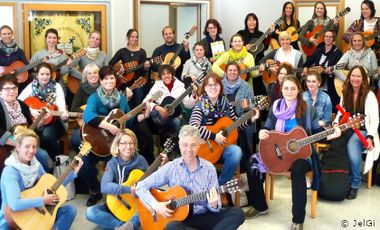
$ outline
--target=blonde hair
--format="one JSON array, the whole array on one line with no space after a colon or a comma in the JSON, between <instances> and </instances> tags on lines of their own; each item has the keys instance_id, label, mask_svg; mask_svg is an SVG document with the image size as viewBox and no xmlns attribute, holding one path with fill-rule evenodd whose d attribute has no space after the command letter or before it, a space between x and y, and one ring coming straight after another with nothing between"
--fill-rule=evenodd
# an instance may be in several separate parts
<instances>
[{"instance_id":1,"label":"blonde hair","mask_svg":"<svg viewBox=\"0 0 380 230\"><path fill-rule=\"evenodd\" d=\"M125 135L127 135L133 139L134 145L135 150L133 154L133 156L135 156L138 150L138 142L137 138L135 134L132 130L125 128L127 129L122 129L115 137L111 145L110 153L115 157L119 156L119 145L121 138Z\"/></svg>"},{"instance_id":2,"label":"blonde hair","mask_svg":"<svg viewBox=\"0 0 380 230\"><path fill-rule=\"evenodd\" d=\"M19 145L21 145L25 137L32 137L36 139L37 141L37 145L39 142L39 137L34 131L23 126L19 126L21 125L17 126L16 127L13 134L15 142Z\"/></svg>"},{"instance_id":3,"label":"blonde hair","mask_svg":"<svg viewBox=\"0 0 380 230\"><path fill-rule=\"evenodd\" d=\"M86 83L87 81L87 76L90 72L94 72L94 71L98 72L98 77L99 75L99 67L95 64L93 63L89 63L88 66L87 64L83 70L82 77L82 83Z\"/></svg>"},{"instance_id":4,"label":"blonde hair","mask_svg":"<svg viewBox=\"0 0 380 230\"><path fill-rule=\"evenodd\" d=\"M286 37L291 38L291 35L286 31L281 31L283 32L279 32L278 40L279 38L279 40Z\"/></svg>"}]
</instances>

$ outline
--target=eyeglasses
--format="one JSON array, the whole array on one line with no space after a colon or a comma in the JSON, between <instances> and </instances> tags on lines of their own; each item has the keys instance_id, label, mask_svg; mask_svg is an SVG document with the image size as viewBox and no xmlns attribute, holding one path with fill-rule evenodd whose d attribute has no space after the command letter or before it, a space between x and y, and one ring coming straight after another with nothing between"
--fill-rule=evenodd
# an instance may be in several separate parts
<instances>
[{"instance_id":1,"label":"eyeglasses","mask_svg":"<svg viewBox=\"0 0 380 230\"><path fill-rule=\"evenodd\" d=\"M18 91L18 87L14 86L15 87L6 87L1 89L4 90L6 92L14 91Z\"/></svg>"},{"instance_id":2,"label":"eyeglasses","mask_svg":"<svg viewBox=\"0 0 380 230\"><path fill-rule=\"evenodd\" d=\"M134 146L136 144L132 142L119 142L119 145L132 146Z\"/></svg>"},{"instance_id":3,"label":"eyeglasses","mask_svg":"<svg viewBox=\"0 0 380 230\"><path fill-rule=\"evenodd\" d=\"M218 84L207 84L206 87L211 88L217 88L221 86Z\"/></svg>"}]
</instances>

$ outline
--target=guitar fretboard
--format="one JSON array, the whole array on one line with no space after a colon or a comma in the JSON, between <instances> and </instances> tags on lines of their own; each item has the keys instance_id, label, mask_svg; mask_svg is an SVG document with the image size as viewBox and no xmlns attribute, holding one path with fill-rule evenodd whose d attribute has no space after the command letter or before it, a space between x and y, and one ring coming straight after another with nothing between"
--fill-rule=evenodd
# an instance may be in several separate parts
<instances>
[{"instance_id":1,"label":"guitar fretboard","mask_svg":"<svg viewBox=\"0 0 380 230\"><path fill-rule=\"evenodd\" d=\"M207 195L208 191L205 191L200 193L194 194L184 197L174 200L175 204L175 207L173 208L178 208L182 206L201 201L207 200ZM225 190L224 186L221 186L217 188L217 192L219 193L223 193Z\"/></svg>"}]
</instances>

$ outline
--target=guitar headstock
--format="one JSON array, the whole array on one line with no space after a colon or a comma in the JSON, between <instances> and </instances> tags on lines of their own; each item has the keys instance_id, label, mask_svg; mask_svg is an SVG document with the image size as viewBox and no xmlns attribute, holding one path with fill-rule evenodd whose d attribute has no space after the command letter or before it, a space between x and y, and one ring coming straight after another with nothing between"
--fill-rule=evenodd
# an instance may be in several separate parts
<instances>
[{"instance_id":1,"label":"guitar headstock","mask_svg":"<svg viewBox=\"0 0 380 230\"><path fill-rule=\"evenodd\" d=\"M81 49L77 51L71 55L71 57L72 59L76 59L86 55L87 54L87 50L83 49Z\"/></svg>"},{"instance_id":2,"label":"guitar headstock","mask_svg":"<svg viewBox=\"0 0 380 230\"><path fill-rule=\"evenodd\" d=\"M176 143L175 142L175 136L170 136L172 137L168 138L164 144L164 148L163 152L167 154L172 152L174 148Z\"/></svg>"},{"instance_id":3,"label":"guitar headstock","mask_svg":"<svg viewBox=\"0 0 380 230\"><path fill-rule=\"evenodd\" d=\"M256 108L260 110L263 110L268 108L270 104L270 98L267 96L262 96L262 97L257 103L257 104Z\"/></svg>"},{"instance_id":4,"label":"guitar headstock","mask_svg":"<svg viewBox=\"0 0 380 230\"><path fill-rule=\"evenodd\" d=\"M324 72L325 68L321 66L312 66L314 67L310 67L308 71L311 70L312 70L316 71L320 74Z\"/></svg>"},{"instance_id":5,"label":"guitar headstock","mask_svg":"<svg viewBox=\"0 0 380 230\"><path fill-rule=\"evenodd\" d=\"M193 26L192 27L189 31L185 33L185 39L187 39L193 35L196 30L197 30L198 26L195 25Z\"/></svg>"},{"instance_id":6,"label":"guitar headstock","mask_svg":"<svg viewBox=\"0 0 380 230\"><path fill-rule=\"evenodd\" d=\"M334 71L335 70L341 70L346 68L346 63L340 63L333 66Z\"/></svg>"},{"instance_id":7,"label":"guitar headstock","mask_svg":"<svg viewBox=\"0 0 380 230\"><path fill-rule=\"evenodd\" d=\"M87 155L92 148L91 144L89 142L85 141L83 141L80 147L80 150L78 155L83 156Z\"/></svg>"},{"instance_id":8,"label":"guitar headstock","mask_svg":"<svg viewBox=\"0 0 380 230\"><path fill-rule=\"evenodd\" d=\"M284 22L282 18L278 18L274 23L274 25L280 27L278 26L282 26L280 25Z\"/></svg>"},{"instance_id":9,"label":"guitar headstock","mask_svg":"<svg viewBox=\"0 0 380 230\"><path fill-rule=\"evenodd\" d=\"M351 7L346 7L346 8L337 14L336 18L338 18L344 16L349 13L351 9L349 8Z\"/></svg>"},{"instance_id":10,"label":"guitar headstock","mask_svg":"<svg viewBox=\"0 0 380 230\"><path fill-rule=\"evenodd\" d=\"M276 60L270 59L268 59L265 64L265 69L269 69L271 67L278 68L278 66L282 63Z\"/></svg>"},{"instance_id":11,"label":"guitar headstock","mask_svg":"<svg viewBox=\"0 0 380 230\"><path fill-rule=\"evenodd\" d=\"M220 186L220 191L221 193L225 193L227 192L231 194L240 191L244 188L244 182L242 180L238 179L234 179L229 181L224 184L226 185Z\"/></svg>"},{"instance_id":12,"label":"guitar headstock","mask_svg":"<svg viewBox=\"0 0 380 230\"><path fill-rule=\"evenodd\" d=\"M364 125L365 121L364 118L365 120L365 115L363 114L359 114L358 112L358 114L351 117L349 119L346 123L349 127L356 128L358 129L359 127Z\"/></svg>"},{"instance_id":13,"label":"guitar headstock","mask_svg":"<svg viewBox=\"0 0 380 230\"><path fill-rule=\"evenodd\" d=\"M154 101L161 97L163 95L162 91L158 90L160 91L155 92L150 99L150 101Z\"/></svg>"},{"instance_id":14,"label":"guitar headstock","mask_svg":"<svg viewBox=\"0 0 380 230\"><path fill-rule=\"evenodd\" d=\"M155 57L150 60L150 63L155 64L161 64L163 61L163 59L161 55L160 55L156 57Z\"/></svg>"}]
</instances>

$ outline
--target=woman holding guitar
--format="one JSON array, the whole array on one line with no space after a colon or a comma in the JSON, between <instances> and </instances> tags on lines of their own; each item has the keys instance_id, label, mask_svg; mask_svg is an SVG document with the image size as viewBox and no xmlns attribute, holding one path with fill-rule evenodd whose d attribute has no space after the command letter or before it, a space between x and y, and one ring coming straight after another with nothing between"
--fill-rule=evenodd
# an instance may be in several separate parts
<instances>
[{"instance_id":1,"label":"woman holding guitar","mask_svg":"<svg viewBox=\"0 0 380 230\"><path fill-rule=\"evenodd\" d=\"M338 62L337 65L342 65L346 66L346 68L350 70L354 65L360 65L364 67L368 73L366 74L370 79L370 87L374 89L374 79L378 78L377 74L377 70L378 66L376 56L373 50L368 47L365 42L365 38L362 32L356 32L352 34L350 40L350 44L351 48L344 54ZM345 73L348 71L342 70L334 70L334 74L343 82L347 77Z\"/></svg>"},{"instance_id":2,"label":"woman holding guitar","mask_svg":"<svg viewBox=\"0 0 380 230\"><path fill-rule=\"evenodd\" d=\"M298 44L298 31L300 27L300 23L298 19L296 19L295 14L295 8L293 3L291 2L285 2L282 9L282 14L281 16L282 22L279 26L275 25L276 32L275 32L271 34L271 38L275 40L275 45L272 45L272 40L271 41L272 49L277 49L279 48L278 39L278 34L277 32L288 31L291 35L292 40L291 44L294 49L300 50ZM296 37L296 39L292 38ZM295 33L294 35L292 34Z\"/></svg>"},{"instance_id":3,"label":"woman holding guitar","mask_svg":"<svg viewBox=\"0 0 380 230\"><path fill-rule=\"evenodd\" d=\"M131 172L136 169L146 171L148 167L148 164L144 157L138 153L138 141L136 136L131 129L122 129L115 137L111 146L111 153L113 157L107 163L107 169L102 176L101 185L101 190L103 194L107 195L111 194L117 196L126 193L136 196L136 185L128 186L122 184L132 176ZM86 219L102 228L113 229L132 229L138 229L140 225L140 222L137 211L135 214L129 221L125 223L117 218L110 212L105 204L100 204L87 208L86 213Z\"/></svg>"},{"instance_id":4,"label":"woman holding guitar","mask_svg":"<svg viewBox=\"0 0 380 230\"><path fill-rule=\"evenodd\" d=\"M21 62L25 65L29 64L28 60L26 59L24 51L19 47L18 46L14 39L13 31L11 27L6 25L4 25L0 27L0 67L8 67L10 66L17 61ZM23 82L18 86L20 91L20 92L25 88L31 78L32 77L28 78L28 73L25 73L26 76L22 78ZM0 74L3 74L1 69Z\"/></svg>"},{"instance_id":5,"label":"woman holding guitar","mask_svg":"<svg viewBox=\"0 0 380 230\"><path fill-rule=\"evenodd\" d=\"M125 113L129 112L130 110L127 100L123 94L116 89L116 79L113 68L110 66L103 66L99 71L100 85L92 95L88 98L85 110L83 114L84 123L109 131L112 135L116 135L121 131L118 127L106 121L99 116L107 116L113 109L118 108ZM106 161L110 159L110 157L100 157L90 152L88 155L83 157L84 166L79 175L82 180L86 182L91 191L91 195L86 204L89 206L95 205L102 197L100 188L100 184L97 178L97 173L96 164L100 161ZM131 127L133 123L134 117L126 123L126 127Z\"/></svg>"},{"instance_id":6,"label":"woman holding guitar","mask_svg":"<svg viewBox=\"0 0 380 230\"><path fill-rule=\"evenodd\" d=\"M327 16L327 12L326 5L322 2L320 1L315 3L314 8L314 13L311 20L307 21L305 25L302 26L302 30L299 35L299 39L301 43L309 47L318 46L319 44L318 39L316 39L313 35L309 38L305 37L306 33L312 33L317 32L321 30L318 26L322 26L322 27L326 26L331 23L330 22L331 20L335 20L333 24L330 28L326 28L332 30L337 33L339 28L338 27L338 20L334 18L335 19L331 19Z\"/></svg>"},{"instance_id":7,"label":"woman holding guitar","mask_svg":"<svg viewBox=\"0 0 380 230\"><path fill-rule=\"evenodd\" d=\"M322 79L320 89L326 92L330 97L333 107L334 114L336 111L335 105L337 105L340 99L335 89L334 76L333 70L338 68L334 68L333 66L336 65L342 56L342 52L334 45L334 41L336 36L335 32L331 30L327 30L324 35L324 45L319 46L316 50L312 55L308 57L305 63L304 75L308 74L307 73L307 68L314 66L319 66L323 68L323 72L321 74Z\"/></svg>"},{"instance_id":8,"label":"woman holding guitar","mask_svg":"<svg viewBox=\"0 0 380 230\"><path fill-rule=\"evenodd\" d=\"M50 194L46 189L41 197L26 198L22 198L21 192L34 186L36 181L37 181L46 173L41 165L36 159L35 157L38 146L38 142L39 138L35 132L19 125L14 132L16 147L11 156L6 159L5 164L6 166L1 176L1 194L3 201L0 213L0 229L6 229L10 228L6 220L4 211L7 206L14 212L36 208L40 208L46 205L57 205L61 198L56 194ZM58 209L54 223L53 229L69 229L76 215L76 208L71 205L66 205L59 208ZM75 178L83 163L80 158L76 157L78 162L74 168L74 171L65 179L64 184L65 186Z\"/></svg>"},{"instance_id":9,"label":"woman holding guitar","mask_svg":"<svg viewBox=\"0 0 380 230\"><path fill-rule=\"evenodd\" d=\"M291 38L290 34L286 31L284 31L279 33L279 42L281 46L279 49L275 50L272 51L263 58L262 62L272 62L273 60L281 63L286 62L290 64L293 68L298 68L303 67L303 57L301 52L295 49L291 46ZM270 65L268 73L266 72L263 73L263 77L264 81L267 81L271 83L270 78L274 79L277 77L278 73L278 67L274 65ZM260 72L265 70L264 65L263 63L260 68ZM269 79L270 80L266 80L264 79Z\"/></svg>"},{"instance_id":10,"label":"woman holding guitar","mask_svg":"<svg viewBox=\"0 0 380 230\"><path fill-rule=\"evenodd\" d=\"M222 42L224 49L222 50L225 50L225 44L224 40L220 37L221 32L222 34L222 29L220 23L215 19L211 18L209 19L208 19L205 25L204 31L203 33L206 37L201 40L205 48L205 54L211 63L214 63L219 55L221 54L214 54L212 53L211 44L215 42Z\"/></svg>"},{"instance_id":11,"label":"woman holding guitar","mask_svg":"<svg viewBox=\"0 0 380 230\"><path fill-rule=\"evenodd\" d=\"M56 106L58 111L62 113L59 119L53 119L50 123L46 124L36 132L40 135L41 141L41 147L47 151L51 159L54 161L56 156L62 154L59 143L59 139L63 136L67 128L68 111L66 109L66 105L64 93L61 85L57 83L51 78L52 70L50 65L46 63L42 63L37 66L36 79L25 88L18 97L18 99L24 101L31 109L31 113L34 118L37 118L43 106L37 104L37 102L45 104L44 106L50 103ZM50 116L48 111L48 115L43 118L43 120L47 120Z\"/></svg>"},{"instance_id":12,"label":"woman holding guitar","mask_svg":"<svg viewBox=\"0 0 380 230\"><path fill-rule=\"evenodd\" d=\"M210 72L212 67L210 63L205 55L205 47L203 43L202 42L198 42L194 44L193 48L194 56L192 56L189 60L188 59L184 65L182 73L182 80L185 84L185 86L188 86L188 83L194 82L197 78L199 76L205 72ZM190 78L190 80L186 79Z\"/></svg>"},{"instance_id":13,"label":"woman holding guitar","mask_svg":"<svg viewBox=\"0 0 380 230\"><path fill-rule=\"evenodd\" d=\"M259 139L261 140L269 138L269 134L268 130L274 130L287 133L297 126L301 126L310 133L314 122L311 109L302 98L302 89L300 81L294 75L288 75L285 79L281 87L283 98L275 101L269 111L268 117L263 129L259 131ZM318 170L312 161L315 157L295 160L290 169L291 174L292 198L292 214L293 214L291 230L302 229L305 216L306 196L306 182L305 177L306 173L312 169L314 174L313 186L317 185ZM268 207L265 198L262 184L264 181L265 176L258 171L253 171L248 175L249 191L249 201L253 208L245 212L246 218L253 218L259 215L268 213ZM254 162L257 157L254 157Z\"/></svg>"},{"instance_id":14,"label":"woman holding guitar","mask_svg":"<svg viewBox=\"0 0 380 230\"><path fill-rule=\"evenodd\" d=\"M126 86L131 86L136 79L141 76L145 75L147 70L149 69L150 65L149 61L147 61L146 54L145 50L140 47L138 42L139 36L137 30L133 29L129 29L127 33L127 47L119 49L109 62L109 66L114 66L117 62L121 61L122 65L135 61L137 65L143 63L144 63L143 68L138 70L134 73L132 71L133 77L129 82L125 81L126 80L121 81L121 90L124 90ZM141 103L144 98L144 88L138 88L133 91L133 96L130 103L131 110L132 109ZM133 68L132 64L127 67Z\"/></svg>"},{"instance_id":15,"label":"woman holding guitar","mask_svg":"<svg viewBox=\"0 0 380 230\"><path fill-rule=\"evenodd\" d=\"M364 137L367 145L365 146L354 132L350 130L348 134L349 140L347 144L347 149L350 162L350 176L349 180L350 184L350 189L346 199L356 199L358 189L361 183L361 169L362 154L366 149L366 158L363 173L366 173L370 170L372 170L373 161L377 160L379 155L380 145L378 132L379 118L378 102L374 93L370 89L366 71L362 66L354 66L350 71L344 83L343 98L342 96L340 105L348 112L352 115L359 113L361 114L365 114L365 125L358 128ZM342 115L339 111L333 123L336 124L341 120Z\"/></svg>"},{"instance_id":16,"label":"woman holding guitar","mask_svg":"<svg viewBox=\"0 0 380 230\"><path fill-rule=\"evenodd\" d=\"M204 96L202 98L195 106L192 112L189 123L191 125L197 127L201 135L201 137L204 141L213 140L222 146L226 144L227 138L223 135L223 131L216 133L214 133L207 129L207 126L213 125L221 118L226 116L230 118L235 122L238 118L232 105L228 99L224 94L224 86L221 78L215 73L211 72L205 78L201 87L201 90ZM222 185L232 178L234 173L240 162L243 154L241 149L238 145L233 144L225 146L221 158L224 163L224 166L218 179L219 185ZM250 120L243 122L238 129L244 129L250 124L256 121L259 116L259 112L257 110L255 114Z\"/></svg>"},{"instance_id":17,"label":"woman holding guitar","mask_svg":"<svg viewBox=\"0 0 380 230\"><path fill-rule=\"evenodd\" d=\"M361 4L361 15L360 19L354 21L347 30L343 36L343 40L348 44L349 44L351 36L356 32L364 32L365 36L365 41L371 48L375 50L375 49L380 48L378 44L379 44L379 40L378 36L374 37L369 37L375 34L379 35L380 31L380 21L378 17L375 17L376 10L373 1L369 0L364 0Z\"/></svg>"},{"instance_id":18,"label":"woman holding guitar","mask_svg":"<svg viewBox=\"0 0 380 230\"><path fill-rule=\"evenodd\" d=\"M76 93L72 102L71 111L76 112L84 112L81 108L82 106L87 104L87 101L90 95L94 93L100 85L99 76L99 69L96 64L90 62L83 70L83 74L82 81L80 87ZM77 152L81 143L80 132L80 128L83 124L82 120L79 121L79 127L75 129L71 136L70 143L73 149Z\"/></svg>"}]
</instances>

